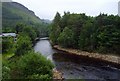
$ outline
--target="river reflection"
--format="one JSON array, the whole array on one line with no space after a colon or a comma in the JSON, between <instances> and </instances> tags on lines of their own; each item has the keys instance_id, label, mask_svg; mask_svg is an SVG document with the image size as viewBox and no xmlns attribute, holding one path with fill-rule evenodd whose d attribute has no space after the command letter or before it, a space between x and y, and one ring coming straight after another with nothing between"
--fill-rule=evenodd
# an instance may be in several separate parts
<instances>
[{"instance_id":1,"label":"river reflection","mask_svg":"<svg viewBox=\"0 0 120 81\"><path fill-rule=\"evenodd\" d=\"M51 60L52 60L52 54L56 53L56 50L52 49L52 47L49 41L50 40L46 40L43 38L41 38L40 41L38 41L34 47L35 52L39 52L40 53L47 58Z\"/></svg>"},{"instance_id":2,"label":"river reflection","mask_svg":"<svg viewBox=\"0 0 120 81\"><path fill-rule=\"evenodd\" d=\"M99 79L99 81L107 81L107 79L117 79L119 78L120 70L117 69L104 64L105 63L98 63L98 64L93 61L95 60L87 60L87 58L80 58L77 56L70 55L68 56L67 54L61 53L63 54L59 53L54 53L53 56L54 62L56 66L56 67L59 71L63 72L63 76L68 79L72 78L77 79L83 78L84 79Z\"/></svg>"},{"instance_id":3,"label":"river reflection","mask_svg":"<svg viewBox=\"0 0 120 81\"><path fill-rule=\"evenodd\" d=\"M99 79L99 81L113 81L114 78L114 81L120 77L119 74L120 76L120 70L116 68L101 62L97 62L96 60L89 59L84 57L80 57L72 55L67 54L63 52L55 50L56 49L52 49L52 47L49 41L44 39L45 40L41 40L37 42L34 48L34 50L37 52L39 52L47 58L51 60L55 65L56 68L62 73L64 78L67 79L87 79L85 80L90 79ZM108 79L112 79L113 80L108 80Z\"/></svg>"}]
</instances>

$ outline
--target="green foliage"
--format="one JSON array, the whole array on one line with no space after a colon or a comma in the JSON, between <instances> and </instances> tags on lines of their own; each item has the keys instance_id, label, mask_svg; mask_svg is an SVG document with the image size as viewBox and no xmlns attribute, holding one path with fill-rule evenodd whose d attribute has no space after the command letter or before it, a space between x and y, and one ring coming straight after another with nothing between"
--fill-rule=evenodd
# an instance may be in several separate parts
<instances>
[{"instance_id":1,"label":"green foliage","mask_svg":"<svg viewBox=\"0 0 120 81\"><path fill-rule=\"evenodd\" d=\"M60 24L59 24L61 28L62 31L68 24L68 20L70 15L70 12L66 12L68 13L64 12L64 14L61 19L60 22Z\"/></svg>"},{"instance_id":2,"label":"green foliage","mask_svg":"<svg viewBox=\"0 0 120 81\"><path fill-rule=\"evenodd\" d=\"M15 56L11 58L9 59L11 60L5 59L3 62L3 67L2 65L3 72L2 70L3 80L8 79L38 79L45 80L52 79L52 70L54 66L52 63L40 54L36 53L32 50L32 43L35 39L37 36L36 31L37 31L36 29L30 26L27 26L22 24L18 24L16 27L16 31L18 34L17 38L17 42L14 42L15 45L13 47L17 46L16 47L15 52ZM6 41L8 42L4 41L3 45L5 45L2 47L6 48L4 50L8 52L9 54L12 47L11 45L13 45L10 40L6 39L4 40L8 40ZM3 47L6 46L8 47ZM37 32L38 33L40 31ZM11 53L13 53L12 51Z\"/></svg>"},{"instance_id":3,"label":"green foliage","mask_svg":"<svg viewBox=\"0 0 120 81\"><path fill-rule=\"evenodd\" d=\"M95 45L96 41L95 36L96 33L95 28L91 22L86 22L88 23L84 24L81 32L79 38L79 45L80 49L89 51L93 51L95 49L96 43Z\"/></svg>"},{"instance_id":4,"label":"green foliage","mask_svg":"<svg viewBox=\"0 0 120 81\"><path fill-rule=\"evenodd\" d=\"M21 55L25 54L32 49L32 44L30 40L29 36L28 36L23 33L19 35L17 41L15 54L17 55Z\"/></svg>"},{"instance_id":5,"label":"green foliage","mask_svg":"<svg viewBox=\"0 0 120 81\"><path fill-rule=\"evenodd\" d=\"M14 2L5 2L3 3L2 4L2 9L3 11L2 12L3 16L2 14L3 20L3 28L8 27L15 27L16 23L22 23L26 24L31 25L38 23L42 23L42 21L36 16L35 16L34 12L33 12L29 10L27 10L29 9L24 6L18 3Z\"/></svg>"},{"instance_id":6,"label":"green foliage","mask_svg":"<svg viewBox=\"0 0 120 81\"><path fill-rule=\"evenodd\" d=\"M10 63L10 60L8 63L4 63L3 61L3 67L2 65L3 69L3 79L43 79L47 80L48 79L52 79L52 70L54 66L52 63L40 54L39 53L35 53L32 51L31 51L26 54L22 56L18 59L16 59Z\"/></svg>"},{"instance_id":7,"label":"green foliage","mask_svg":"<svg viewBox=\"0 0 120 81\"><path fill-rule=\"evenodd\" d=\"M59 35L61 31L59 24L60 24L60 19L61 17L59 13L57 13L53 21L51 28L50 39L51 39L53 44L57 44L57 40Z\"/></svg>"},{"instance_id":8,"label":"green foliage","mask_svg":"<svg viewBox=\"0 0 120 81\"><path fill-rule=\"evenodd\" d=\"M2 60L2 78L5 79L10 79L10 70L11 70L9 65L10 65L8 60L4 60L6 59Z\"/></svg>"},{"instance_id":9,"label":"green foliage","mask_svg":"<svg viewBox=\"0 0 120 81\"><path fill-rule=\"evenodd\" d=\"M32 42L34 42L38 35L39 38L39 33L40 33L36 27L28 26L25 25L21 23L18 23L16 26L16 32L17 34L24 33L24 35L28 35L31 39Z\"/></svg>"},{"instance_id":10,"label":"green foliage","mask_svg":"<svg viewBox=\"0 0 120 81\"><path fill-rule=\"evenodd\" d=\"M61 34L65 27L66 27L70 28L75 35L74 36L74 44L70 45L73 46L71 47L78 48L78 41L80 33L82 27L85 22L86 19L87 21L88 17L84 14L73 14L75 13L71 14L70 13L70 12L65 13L67 12L65 12L63 16L63 17L60 18L58 14L59 13L57 13L53 22L52 29L51 28L50 38L54 44L58 44L58 41L57 40L60 34L60 32ZM59 29L59 33L58 31Z\"/></svg>"},{"instance_id":11,"label":"green foliage","mask_svg":"<svg viewBox=\"0 0 120 81\"><path fill-rule=\"evenodd\" d=\"M24 32L24 34L29 36L31 39L31 41L34 41L37 36L36 32L35 31L32 27L29 26L27 27L28 26L24 27L22 32Z\"/></svg>"},{"instance_id":12,"label":"green foliage","mask_svg":"<svg viewBox=\"0 0 120 81\"><path fill-rule=\"evenodd\" d=\"M39 25L35 26L35 30L37 34L38 37L48 37L49 29L48 28L49 24L43 23L42 25L38 24Z\"/></svg>"},{"instance_id":13,"label":"green foliage","mask_svg":"<svg viewBox=\"0 0 120 81\"><path fill-rule=\"evenodd\" d=\"M120 47L120 30L115 28L115 26L111 25L106 26L102 27L100 31L99 30L99 35L97 36L99 41L98 40L99 46L99 51L101 52L105 52L106 53L107 52L120 53L119 51Z\"/></svg>"},{"instance_id":14,"label":"green foliage","mask_svg":"<svg viewBox=\"0 0 120 81\"><path fill-rule=\"evenodd\" d=\"M7 32L16 32L17 34L21 32L22 32L23 28L27 25L28 26L32 26L33 30L35 30L36 34L37 32L37 37L39 37L48 36L48 32L47 28L49 27L46 27L50 24L45 23L39 18L35 15L33 11L29 10L24 6L18 3L14 2L3 2L2 5L2 32L6 33Z\"/></svg>"},{"instance_id":15,"label":"green foliage","mask_svg":"<svg viewBox=\"0 0 120 81\"><path fill-rule=\"evenodd\" d=\"M99 52L106 53L115 53L119 54L120 53L119 49L120 45L120 17L116 15L116 16L113 15L101 14L95 17L86 16L83 12L83 14L73 14L75 13L70 14L70 12L65 12L63 16L60 19L58 12L56 15L52 25L50 36L51 41L55 44L58 44L64 47L67 47L78 48L82 50ZM69 30L69 34L68 32ZM65 28L66 27L68 28Z\"/></svg>"},{"instance_id":16,"label":"green foliage","mask_svg":"<svg viewBox=\"0 0 120 81\"><path fill-rule=\"evenodd\" d=\"M68 47L72 47L73 44L74 46L74 34L72 30L67 27L65 27L65 28L58 38L58 44L62 45L60 46Z\"/></svg>"},{"instance_id":17,"label":"green foliage","mask_svg":"<svg viewBox=\"0 0 120 81\"><path fill-rule=\"evenodd\" d=\"M41 22L43 21L36 16L35 16L34 12L31 11L27 9L27 8L20 4L15 2L11 2L7 3L8 2L4 3L0 7L2 7L3 11L2 10L3 27L2 32L16 32L17 36L17 42L11 43L12 42L7 39L3 40L3 50L6 54L6 52L10 53L14 55L14 51L10 52L12 48L16 48L15 51L15 56L14 56L8 60L4 60L2 68L3 68L3 79L39 79L47 80L48 79L52 79L52 72L53 66L51 62L46 59L46 58L39 54L34 53L36 52L31 51L32 49L32 45L37 37L49 36L48 35L48 24L43 22Z\"/></svg>"},{"instance_id":18,"label":"green foliage","mask_svg":"<svg viewBox=\"0 0 120 81\"><path fill-rule=\"evenodd\" d=\"M16 34L18 34L22 32L24 27L25 27L25 25L21 23L18 23L15 28L16 32Z\"/></svg>"},{"instance_id":19,"label":"green foliage","mask_svg":"<svg viewBox=\"0 0 120 81\"><path fill-rule=\"evenodd\" d=\"M14 38L10 37L3 37L2 40L2 51L3 55L5 53L13 53L15 49L14 46L15 45Z\"/></svg>"},{"instance_id":20,"label":"green foliage","mask_svg":"<svg viewBox=\"0 0 120 81\"><path fill-rule=\"evenodd\" d=\"M55 29L55 31L52 31L50 35L50 39L51 39L53 44L57 44L57 40L60 33L60 27L58 26L56 26L52 29Z\"/></svg>"},{"instance_id":21,"label":"green foliage","mask_svg":"<svg viewBox=\"0 0 120 81\"><path fill-rule=\"evenodd\" d=\"M59 25L61 17L59 13L57 12L55 17L53 21L54 25Z\"/></svg>"}]
</instances>

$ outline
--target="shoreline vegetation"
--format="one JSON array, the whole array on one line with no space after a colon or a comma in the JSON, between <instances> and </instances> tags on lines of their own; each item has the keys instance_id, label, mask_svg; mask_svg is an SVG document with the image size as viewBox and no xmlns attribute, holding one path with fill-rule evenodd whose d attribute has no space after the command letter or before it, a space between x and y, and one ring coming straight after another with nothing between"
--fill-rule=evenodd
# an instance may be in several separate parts
<instances>
[{"instance_id":1,"label":"shoreline vegetation","mask_svg":"<svg viewBox=\"0 0 120 81\"><path fill-rule=\"evenodd\" d=\"M112 66L120 69L120 41L119 43L120 39L120 17L117 15L110 15L102 13L101 13L97 16L96 17L88 16L84 13L77 14L77 13L64 12L64 15L60 16L62 15L58 12L57 12L50 26L50 33L49 35L51 44L53 48L63 52L66 54L67 54L72 57L72 56L81 60L85 60L83 61L88 62L91 64L99 65L99 66L103 65L107 65L107 67ZM86 51L81 51L81 50L85 50ZM80 60L76 60L77 62Z\"/></svg>"},{"instance_id":2,"label":"shoreline vegetation","mask_svg":"<svg viewBox=\"0 0 120 81\"><path fill-rule=\"evenodd\" d=\"M66 12L65 11L63 16L58 12L57 12L50 27L50 40L51 40L53 45L59 45L65 48L71 48L76 49L83 50L91 52L95 52L103 54L107 54L103 56L102 55L99 57L98 54L91 54L93 55L89 57L95 57L93 56L100 58L107 60L111 60L116 63L119 60L115 60L118 58L106 56L110 53L110 54L114 54L120 56L120 36L120 17L117 15L110 15L102 13L101 13L97 16L96 17L88 16L84 13L81 14ZM111 58L115 58L114 60ZM87 54L89 55L88 52ZM74 51L73 49L72 51Z\"/></svg>"},{"instance_id":3,"label":"shoreline vegetation","mask_svg":"<svg viewBox=\"0 0 120 81\"><path fill-rule=\"evenodd\" d=\"M10 79L39 79L43 80L60 79L60 80L65 79L60 71L55 68L54 64L40 53L36 53L33 48L33 47L39 39L39 37L44 37L48 36L50 37L50 41L52 41L53 48L68 53L66 54L71 54L74 56L78 56L87 58L87 62L90 58L94 60L94 62L103 62L116 66L120 69L120 56L99 54L102 53L115 53L120 55L120 27L120 17L117 15L113 15L101 14L95 17L89 16L88 16L84 13L81 14L66 12L65 11L63 16L62 16L57 12L55 17L50 24L46 22L48 21L44 21L36 16L35 16L34 12L29 10L25 7L22 5L18 3L5 3L2 5L3 11L3 20L4 18L2 33L9 33L13 32L17 34L16 38L18 39L14 42L14 38L10 36L6 37L2 37L2 55L4 56L1 56L0 61L2 58L2 78L3 80ZM101 53L91 53L83 51L79 51L81 50L85 50L93 52L96 51ZM64 47L66 48L61 48Z\"/></svg>"},{"instance_id":4,"label":"shoreline vegetation","mask_svg":"<svg viewBox=\"0 0 120 81\"><path fill-rule=\"evenodd\" d=\"M83 51L76 49L66 48L62 48L62 47L58 45L54 45L53 48L61 51L66 52L70 54L81 56L87 57L90 58L97 59L103 61L105 61L112 64L119 65L120 67L120 60L119 62L120 58L119 56L112 55L108 55L97 53L92 53L84 51Z\"/></svg>"},{"instance_id":5,"label":"shoreline vegetation","mask_svg":"<svg viewBox=\"0 0 120 81\"><path fill-rule=\"evenodd\" d=\"M42 53L36 53L33 48L33 47L37 40L34 40L42 35L40 35L40 34L36 32L36 28L35 28L31 26L22 24L23 23L18 23L16 26L15 31L17 34L17 39L15 42L13 37L2 37L3 41L2 42L2 49L3 47L2 52L3 56L2 65L2 76L3 80L8 79L39 79L43 80L43 79L45 80L52 79L53 74L52 71L54 67L54 66L50 60L46 60L48 59L41 54Z\"/></svg>"}]
</instances>

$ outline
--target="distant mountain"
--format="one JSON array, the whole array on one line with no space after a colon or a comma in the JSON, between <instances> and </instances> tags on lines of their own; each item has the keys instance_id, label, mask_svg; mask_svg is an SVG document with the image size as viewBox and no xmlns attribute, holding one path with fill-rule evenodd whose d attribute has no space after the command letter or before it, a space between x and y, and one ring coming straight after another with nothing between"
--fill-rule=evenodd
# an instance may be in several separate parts
<instances>
[{"instance_id":1,"label":"distant mountain","mask_svg":"<svg viewBox=\"0 0 120 81\"><path fill-rule=\"evenodd\" d=\"M13 27L18 23L23 23L31 25L37 24L41 24L42 22L42 20L38 17L35 15L35 13L24 6L23 5L16 2L5 2L3 3L2 4L2 20L3 28L6 27Z\"/></svg>"},{"instance_id":2,"label":"distant mountain","mask_svg":"<svg viewBox=\"0 0 120 81\"><path fill-rule=\"evenodd\" d=\"M52 22L51 20L46 19L42 19L41 18L42 22L49 24L53 23Z\"/></svg>"}]
</instances>

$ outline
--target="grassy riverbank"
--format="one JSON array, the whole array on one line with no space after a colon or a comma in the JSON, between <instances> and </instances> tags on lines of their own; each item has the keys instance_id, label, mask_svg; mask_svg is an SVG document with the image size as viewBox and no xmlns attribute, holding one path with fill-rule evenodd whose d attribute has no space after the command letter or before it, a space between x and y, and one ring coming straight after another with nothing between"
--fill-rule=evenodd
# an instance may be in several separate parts
<instances>
[{"instance_id":1,"label":"grassy riverbank","mask_svg":"<svg viewBox=\"0 0 120 81\"><path fill-rule=\"evenodd\" d=\"M52 47L54 47L54 48L62 51L67 52L71 54L79 55L80 56L84 56L89 58L93 58L105 61L118 64L120 65L120 60L119 62L120 58L119 56L112 55L108 55L97 53L92 53L84 51L79 50L77 49L63 48L57 45L56 45Z\"/></svg>"}]
</instances>

